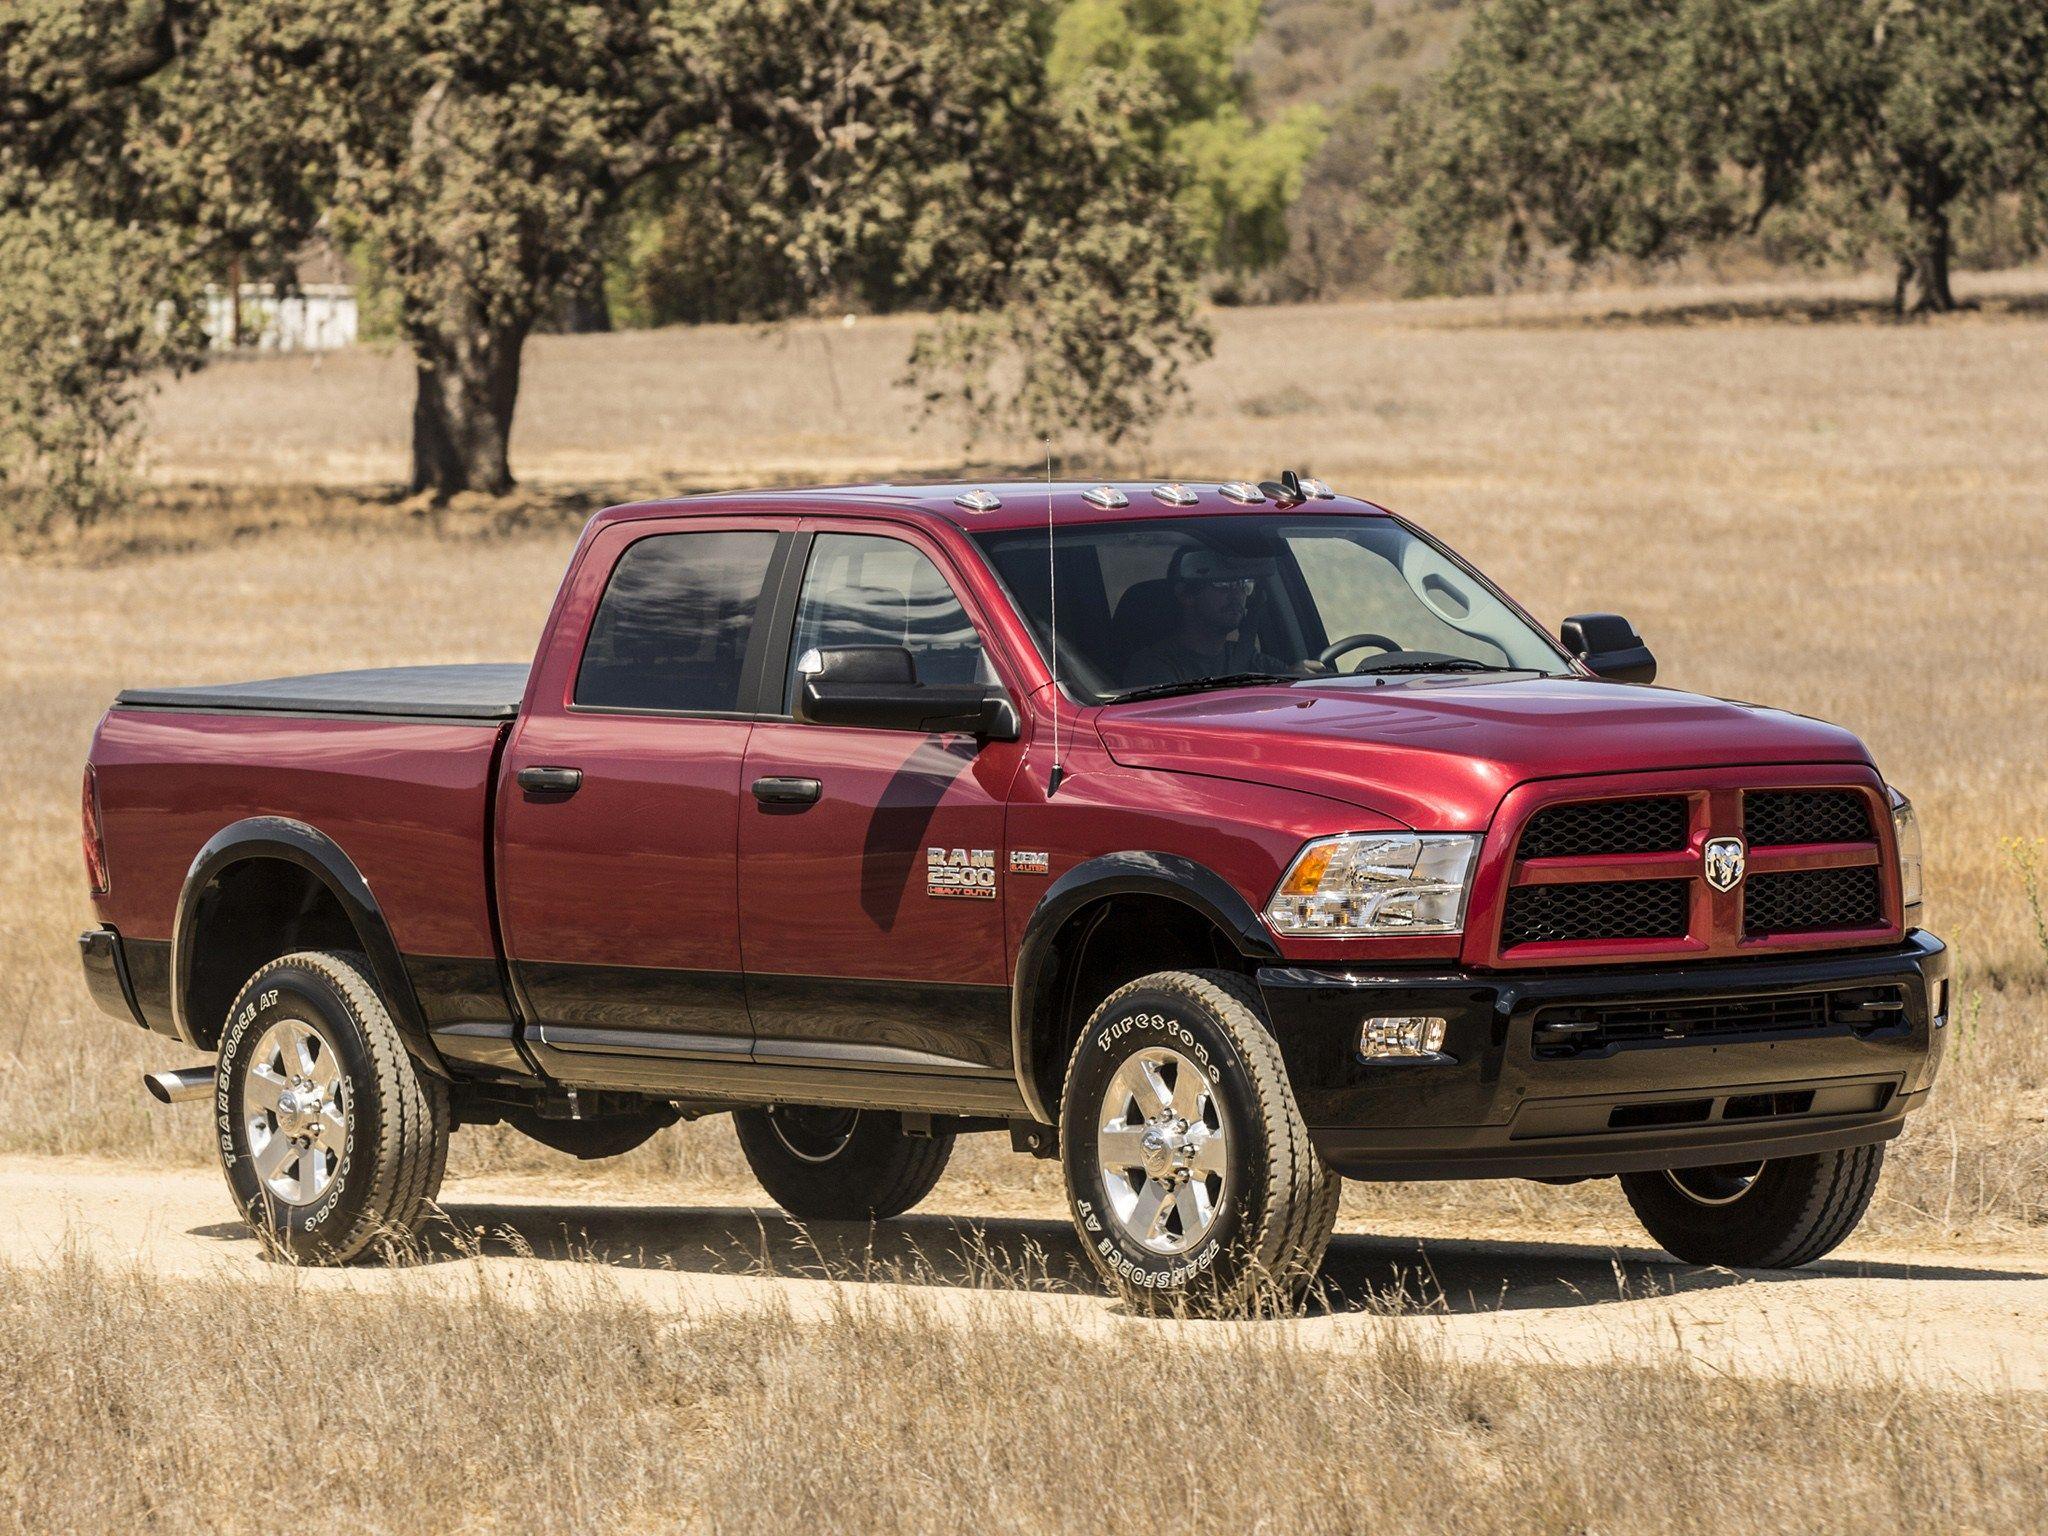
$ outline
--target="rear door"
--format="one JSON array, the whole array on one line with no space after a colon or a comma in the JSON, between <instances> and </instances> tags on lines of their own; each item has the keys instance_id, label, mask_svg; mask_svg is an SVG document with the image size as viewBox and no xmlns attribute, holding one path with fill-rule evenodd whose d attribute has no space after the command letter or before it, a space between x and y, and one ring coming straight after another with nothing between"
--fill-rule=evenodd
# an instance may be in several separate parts
<instances>
[{"instance_id":1,"label":"rear door","mask_svg":"<svg viewBox=\"0 0 2048 1536\"><path fill-rule=\"evenodd\" d=\"M752 1037L741 979L735 869L742 762L757 702L769 591L788 546L793 520L672 520L619 523L597 536L573 575L529 701L508 747L500 779L496 879L504 944L528 1026L526 1040L550 1070L572 1083L636 1082L647 1068L621 1058L744 1060Z\"/></svg>"},{"instance_id":2,"label":"rear door","mask_svg":"<svg viewBox=\"0 0 2048 1536\"><path fill-rule=\"evenodd\" d=\"M747 751L740 816L740 914L758 1063L1007 1078L1011 1053L1001 885L1007 878L1003 832L1007 791L1021 761L1022 743L979 742L971 736L804 724L789 718L797 673L806 650L841 645L903 645L911 650L921 682L1006 681L943 551L912 531L884 523L805 523L788 579L801 573L792 640L767 668L779 711L755 726ZM798 804L772 797L787 780L816 781L816 798Z\"/></svg>"}]
</instances>

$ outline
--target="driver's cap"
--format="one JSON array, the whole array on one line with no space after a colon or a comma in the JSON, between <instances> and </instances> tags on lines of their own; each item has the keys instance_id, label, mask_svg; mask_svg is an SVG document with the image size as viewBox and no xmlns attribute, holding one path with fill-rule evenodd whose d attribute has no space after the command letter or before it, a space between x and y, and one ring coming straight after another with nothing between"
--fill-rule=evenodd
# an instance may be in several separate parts
<instances>
[{"instance_id":1,"label":"driver's cap","mask_svg":"<svg viewBox=\"0 0 2048 1536\"><path fill-rule=\"evenodd\" d=\"M1252 580L1274 573L1275 563L1269 558L1238 556L1202 546L1189 546L1175 551L1168 574L1174 582Z\"/></svg>"}]
</instances>

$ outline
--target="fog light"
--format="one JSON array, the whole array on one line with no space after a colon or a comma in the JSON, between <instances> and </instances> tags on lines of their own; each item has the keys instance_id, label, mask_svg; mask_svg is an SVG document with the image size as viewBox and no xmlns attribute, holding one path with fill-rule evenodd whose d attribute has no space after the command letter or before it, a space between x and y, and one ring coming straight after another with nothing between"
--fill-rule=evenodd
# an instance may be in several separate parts
<instances>
[{"instance_id":1,"label":"fog light","mask_svg":"<svg viewBox=\"0 0 2048 1536\"><path fill-rule=\"evenodd\" d=\"M1440 1053L1446 1037L1447 1020L1434 1016L1393 1016L1368 1018L1361 1027L1360 1054L1367 1059L1388 1059L1430 1057Z\"/></svg>"}]
</instances>

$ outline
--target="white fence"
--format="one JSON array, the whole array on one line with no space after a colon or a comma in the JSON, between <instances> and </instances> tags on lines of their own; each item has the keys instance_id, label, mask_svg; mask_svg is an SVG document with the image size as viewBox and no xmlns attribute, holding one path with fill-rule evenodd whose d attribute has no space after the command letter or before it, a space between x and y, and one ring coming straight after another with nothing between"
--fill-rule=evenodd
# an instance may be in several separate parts
<instances>
[{"instance_id":1,"label":"white fence","mask_svg":"<svg viewBox=\"0 0 2048 1536\"><path fill-rule=\"evenodd\" d=\"M222 350L237 343L269 351L326 350L352 345L357 340L358 306L352 288L341 284L308 284L281 299L270 284L244 284L233 297L224 289L210 287L207 291L204 327L210 346ZM237 302L239 306L239 330L235 323Z\"/></svg>"}]
</instances>

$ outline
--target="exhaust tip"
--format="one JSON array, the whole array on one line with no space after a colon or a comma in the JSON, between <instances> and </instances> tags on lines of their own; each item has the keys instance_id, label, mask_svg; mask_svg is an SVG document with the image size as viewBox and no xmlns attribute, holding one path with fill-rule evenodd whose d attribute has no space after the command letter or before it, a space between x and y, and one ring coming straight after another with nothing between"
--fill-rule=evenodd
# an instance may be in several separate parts
<instances>
[{"instance_id":1,"label":"exhaust tip","mask_svg":"<svg viewBox=\"0 0 2048 1536\"><path fill-rule=\"evenodd\" d=\"M160 1103L169 1104L206 1098L213 1093L215 1081L215 1068L211 1065L180 1069L172 1069L145 1073L142 1078L146 1091Z\"/></svg>"}]
</instances>

